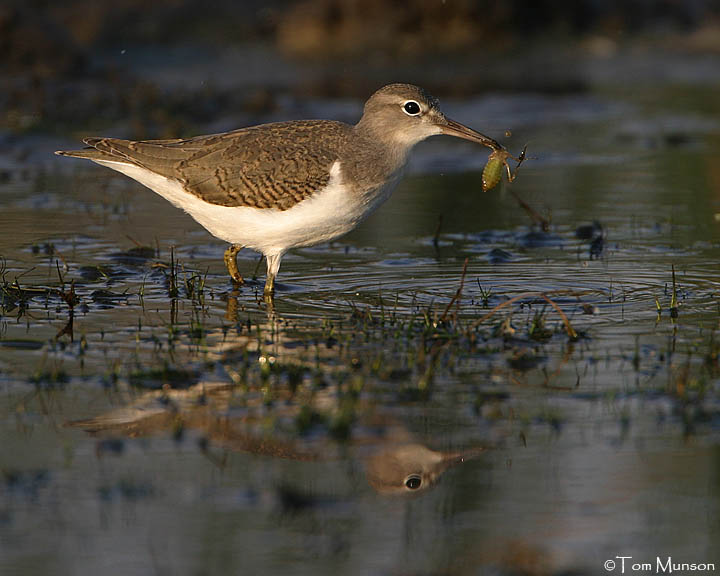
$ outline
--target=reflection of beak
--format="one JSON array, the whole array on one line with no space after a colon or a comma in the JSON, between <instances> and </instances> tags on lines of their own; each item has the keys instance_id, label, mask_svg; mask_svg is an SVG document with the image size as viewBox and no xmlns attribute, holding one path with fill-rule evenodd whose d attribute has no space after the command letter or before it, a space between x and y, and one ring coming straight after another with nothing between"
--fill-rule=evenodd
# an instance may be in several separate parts
<instances>
[{"instance_id":1,"label":"reflection of beak","mask_svg":"<svg viewBox=\"0 0 720 576\"><path fill-rule=\"evenodd\" d=\"M430 475L434 478L438 477L444 473L448 469L465 462L467 458L465 454L459 453L442 453L438 462L435 463L430 469Z\"/></svg>"},{"instance_id":2,"label":"reflection of beak","mask_svg":"<svg viewBox=\"0 0 720 576\"><path fill-rule=\"evenodd\" d=\"M486 452L486 448L476 448L460 453L444 453L442 459L442 468L443 470L454 465L464 463L464 462L476 459Z\"/></svg>"},{"instance_id":3,"label":"reflection of beak","mask_svg":"<svg viewBox=\"0 0 720 576\"><path fill-rule=\"evenodd\" d=\"M444 118L444 122L439 125L442 134L448 135L468 140L482 144L494 150L504 150L504 147L495 140L451 119Z\"/></svg>"}]
</instances>

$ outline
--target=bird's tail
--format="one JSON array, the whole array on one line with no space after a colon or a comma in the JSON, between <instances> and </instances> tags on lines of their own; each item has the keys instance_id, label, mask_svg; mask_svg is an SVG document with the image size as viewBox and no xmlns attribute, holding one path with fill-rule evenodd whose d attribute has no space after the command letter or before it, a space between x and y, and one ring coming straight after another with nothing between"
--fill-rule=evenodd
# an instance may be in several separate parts
<instances>
[{"instance_id":1,"label":"bird's tail","mask_svg":"<svg viewBox=\"0 0 720 576\"><path fill-rule=\"evenodd\" d=\"M61 150L55 151L55 155L70 157L80 158L93 160L102 159L106 159L108 155L94 148L88 148L77 150Z\"/></svg>"},{"instance_id":2,"label":"bird's tail","mask_svg":"<svg viewBox=\"0 0 720 576\"><path fill-rule=\"evenodd\" d=\"M107 159L113 156L112 149L104 149L104 147L98 146L112 140L108 139L95 137L84 138L82 142L89 147L79 150L65 150L55 151L56 155L71 157L94 160Z\"/></svg>"}]
</instances>

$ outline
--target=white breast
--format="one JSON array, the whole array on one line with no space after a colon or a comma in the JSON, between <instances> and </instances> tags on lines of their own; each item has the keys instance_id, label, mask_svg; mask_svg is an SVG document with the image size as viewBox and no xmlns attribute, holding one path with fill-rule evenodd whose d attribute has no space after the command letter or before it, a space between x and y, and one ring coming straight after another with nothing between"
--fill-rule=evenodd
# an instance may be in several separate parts
<instances>
[{"instance_id":1,"label":"white breast","mask_svg":"<svg viewBox=\"0 0 720 576\"><path fill-rule=\"evenodd\" d=\"M96 162L126 175L143 184L189 214L213 235L227 242L244 246L266 254L282 254L292 247L308 246L331 240L348 232L388 198L400 177L400 173L380 188L361 195L351 193L343 181L339 161L331 166L331 178L325 188L287 210L221 206L208 203L184 190L180 183L143 168L131 164L102 160Z\"/></svg>"}]
</instances>

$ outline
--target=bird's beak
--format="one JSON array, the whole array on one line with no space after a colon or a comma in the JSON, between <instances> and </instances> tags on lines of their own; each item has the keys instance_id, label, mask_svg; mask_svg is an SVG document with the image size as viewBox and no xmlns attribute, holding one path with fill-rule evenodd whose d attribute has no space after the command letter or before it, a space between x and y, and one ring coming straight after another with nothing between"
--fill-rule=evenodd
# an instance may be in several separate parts
<instances>
[{"instance_id":1,"label":"bird's beak","mask_svg":"<svg viewBox=\"0 0 720 576\"><path fill-rule=\"evenodd\" d=\"M442 134L456 137L468 140L482 144L494 150L502 150L505 148L495 140L451 119L443 118L444 122L439 125Z\"/></svg>"}]
</instances>

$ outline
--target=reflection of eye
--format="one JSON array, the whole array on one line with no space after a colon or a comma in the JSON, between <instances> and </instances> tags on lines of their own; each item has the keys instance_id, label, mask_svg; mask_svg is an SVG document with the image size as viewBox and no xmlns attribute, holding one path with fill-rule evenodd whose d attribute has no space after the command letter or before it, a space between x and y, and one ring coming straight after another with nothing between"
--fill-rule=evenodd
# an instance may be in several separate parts
<instances>
[{"instance_id":1,"label":"reflection of eye","mask_svg":"<svg viewBox=\"0 0 720 576\"><path fill-rule=\"evenodd\" d=\"M404 104L403 109L408 115L414 116L419 114L421 110L419 104L415 101L410 100Z\"/></svg>"},{"instance_id":2,"label":"reflection of eye","mask_svg":"<svg viewBox=\"0 0 720 576\"><path fill-rule=\"evenodd\" d=\"M416 490L420 488L422 483L422 479L420 475L415 474L411 474L405 479L404 483L407 489L412 490Z\"/></svg>"}]
</instances>

